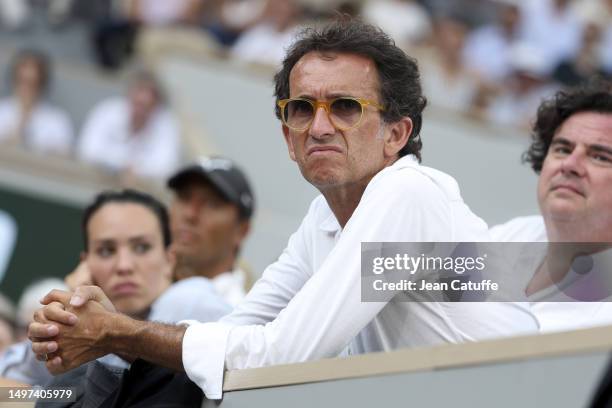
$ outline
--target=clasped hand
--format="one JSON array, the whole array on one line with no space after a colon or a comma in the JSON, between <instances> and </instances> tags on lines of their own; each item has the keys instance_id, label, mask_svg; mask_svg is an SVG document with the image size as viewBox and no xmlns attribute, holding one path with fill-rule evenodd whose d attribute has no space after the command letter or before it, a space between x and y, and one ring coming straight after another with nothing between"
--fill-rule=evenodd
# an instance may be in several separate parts
<instances>
[{"instance_id":1,"label":"clasped hand","mask_svg":"<svg viewBox=\"0 0 612 408\"><path fill-rule=\"evenodd\" d=\"M46 367L53 374L59 374L65 372L109 353L105 343L109 327L116 312L114 306L99 287L93 286L80 286L73 292L54 290L48 293L41 301L44 306L35 312L33 321L28 328L28 336L32 342L32 349L39 360L46 361Z\"/></svg>"}]
</instances>

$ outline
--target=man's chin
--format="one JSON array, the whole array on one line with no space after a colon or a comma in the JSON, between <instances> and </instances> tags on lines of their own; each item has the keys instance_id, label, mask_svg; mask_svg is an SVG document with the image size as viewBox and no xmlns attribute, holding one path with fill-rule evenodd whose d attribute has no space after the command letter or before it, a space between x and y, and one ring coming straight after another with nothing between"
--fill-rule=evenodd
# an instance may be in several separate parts
<instances>
[{"instance_id":1,"label":"man's chin","mask_svg":"<svg viewBox=\"0 0 612 408\"><path fill-rule=\"evenodd\" d=\"M339 183L339 175L337 171L330 166L309 166L309 168L301 170L305 179L311 184L318 188L322 188L335 185Z\"/></svg>"},{"instance_id":2,"label":"man's chin","mask_svg":"<svg viewBox=\"0 0 612 408\"><path fill-rule=\"evenodd\" d=\"M583 206L578 203L566 200L562 201L558 200L557 202L551 203L547 206L546 212L548 213L549 218L554 220L561 221L575 221L583 218Z\"/></svg>"},{"instance_id":3,"label":"man's chin","mask_svg":"<svg viewBox=\"0 0 612 408\"><path fill-rule=\"evenodd\" d=\"M199 246L194 243L178 242L173 243L175 252L178 257L182 257L191 258L200 252Z\"/></svg>"}]
</instances>

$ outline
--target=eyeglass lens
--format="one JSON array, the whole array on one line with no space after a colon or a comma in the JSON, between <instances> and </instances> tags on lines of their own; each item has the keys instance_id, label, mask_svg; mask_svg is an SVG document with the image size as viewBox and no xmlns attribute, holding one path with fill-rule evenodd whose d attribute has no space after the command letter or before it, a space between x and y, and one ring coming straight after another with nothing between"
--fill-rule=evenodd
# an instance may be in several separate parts
<instances>
[{"instance_id":1,"label":"eyeglass lens","mask_svg":"<svg viewBox=\"0 0 612 408\"><path fill-rule=\"evenodd\" d=\"M330 119L337 128L349 128L356 125L360 120L362 113L362 107L360 103L354 99L344 98L340 98L333 101L330 105L329 110ZM287 125L296 129L304 129L308 127L313 120L315 115L315 103L305 100L290 100L286 106L284 113L284 119Z\"/></svg>"}]
</instances>

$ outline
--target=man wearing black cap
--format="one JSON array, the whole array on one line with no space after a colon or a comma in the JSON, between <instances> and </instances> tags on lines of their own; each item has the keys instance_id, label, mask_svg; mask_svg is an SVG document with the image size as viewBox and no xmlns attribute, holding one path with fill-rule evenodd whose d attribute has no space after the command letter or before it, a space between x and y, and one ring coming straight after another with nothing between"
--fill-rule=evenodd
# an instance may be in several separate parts
<instances>
[{"instance_id":1,"label":"man wearing black cap","mask_svg":"<svg viewBox=\"0 0 612 408\"><path fill-rule=\"evenodd\" d=\"M254 208L254 200L251 188L243 172L225 157L204 158L180 170L168 180L168 186L175 194L170 213L173 243L177 256L176 279L182 279L193 276L201 276L211 279L218 293L233 306L244 297L244 272L235 266L240 247L250 228L250 221Z\"/></svg>"}]
</instances>

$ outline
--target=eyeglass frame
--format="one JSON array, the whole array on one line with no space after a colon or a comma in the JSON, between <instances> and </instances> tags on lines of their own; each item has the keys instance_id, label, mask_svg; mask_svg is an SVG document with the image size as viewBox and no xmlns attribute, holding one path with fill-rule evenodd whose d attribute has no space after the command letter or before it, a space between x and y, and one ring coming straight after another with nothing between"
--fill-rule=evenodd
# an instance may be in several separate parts
<instances>
[{"instance_id":1,"label":"eyeglass frame","mask_svg":"<svg viewBox=\"0 0 612 408\"><path fill-rule=\"evenodd\" d=\"M347 130L355 128L359 126L363 118L365 110L365 107L370 106L381 112L385 111L384 106L376 102L367 99L347 96L341 96L328 101L314 100L303 98L288 98L277 101L277 105L280 109L281 122L289 128L295 131L304 131L310 128L318 110L322 107L327 114L330 122L337 130ZM336 125L330 115L330 107L334 102L345 99L353 100L359 103L361 107L361 114L359 120L353 125L349 127L341 127ZM286 122L284 113L287 105L292 101L303 101L309 103L313 108L313 116L309 123L304 128L296 128L291 126Z\"/></svg>"}]
</instances>

